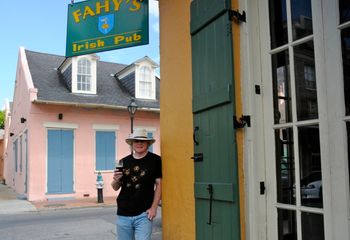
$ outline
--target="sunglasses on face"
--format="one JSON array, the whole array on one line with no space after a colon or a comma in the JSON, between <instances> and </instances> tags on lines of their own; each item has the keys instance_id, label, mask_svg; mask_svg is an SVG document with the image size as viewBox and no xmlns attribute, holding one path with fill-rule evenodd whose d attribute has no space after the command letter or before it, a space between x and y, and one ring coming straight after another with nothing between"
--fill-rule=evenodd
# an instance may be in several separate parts
<instances>
[{"instance_id":1,"label":"sunglasses on face","mask_svg":"<svg viewBox=\"0 0 350 240\"><path fill-rule=\"evenodd\" d=\"M132 142L137 143L146 143L148 141L140 140L135 140Z\"/></svg>"}]
</instances>

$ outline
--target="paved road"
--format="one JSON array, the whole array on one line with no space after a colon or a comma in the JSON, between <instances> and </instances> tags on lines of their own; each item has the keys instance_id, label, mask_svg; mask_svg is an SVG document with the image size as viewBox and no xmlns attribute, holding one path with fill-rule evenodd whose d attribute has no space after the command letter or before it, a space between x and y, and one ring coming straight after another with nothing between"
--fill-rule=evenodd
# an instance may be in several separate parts
<instances>
[{"instance_id":1,"label":"paved road","mask_svg":"<svg viewBox=\"0 0 350 240\"><path fill-rule=\"evenodd\" d=\"M77 209L50 211L38 212L31 212L12 214L4 214L0 215L0 240L56 240L60 239L65 240L97 240L107 240L115 239L116 232L115 227L115 208L86 208L84 209ZM158 216L154 221L154 225L152 237L153 240L161 240L161 221Z\"/></svg>"},{"instance_id":2,"label":"paved road","mask_svg":"<svg viewBox=\"0 0 350 240\"><path fill-rule=\"evenodd\" d=\"M21 196L18 196L12 189L5 185L0 183L0 240L67 240L97 240L107 240L115 239L116 232L115 225L115 217L116 207L114 205L106 205L103 207L98 207L80 208L71 208L67 209L55 208L48 208L44 210L37 209L33 204L25 200L21 200ZM153 240L162 240L161 213L161 207L159 207L157 216L154 221L154 225L152 237ZM50 205L56 204L52 201Z\"/></svg>"}]
</instances>

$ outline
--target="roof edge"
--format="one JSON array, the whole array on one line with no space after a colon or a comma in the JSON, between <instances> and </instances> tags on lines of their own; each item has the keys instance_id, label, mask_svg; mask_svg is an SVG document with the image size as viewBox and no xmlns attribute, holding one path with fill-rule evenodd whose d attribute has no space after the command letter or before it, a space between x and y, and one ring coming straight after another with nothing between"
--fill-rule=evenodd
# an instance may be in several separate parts
<instances>
[{"instance_id":1,"label":"roof edge","mask_svg":"<svg viewBox=\"0 0 350 240\"><path fill-rule=\"evenodd\" d=\"M86 103L88 104L80 103L70 103L66 102L50 101L36 100L32 103L41 104L56 105L73 106L77 107L96 108L117 109L127 110L129 108L126 106L121 106L102 104L92 104ZM140 107L139 106L138 111L155 112L159 113L160 111L160 109L156 108L146 108Z\"/></svg>"}]
</instances>

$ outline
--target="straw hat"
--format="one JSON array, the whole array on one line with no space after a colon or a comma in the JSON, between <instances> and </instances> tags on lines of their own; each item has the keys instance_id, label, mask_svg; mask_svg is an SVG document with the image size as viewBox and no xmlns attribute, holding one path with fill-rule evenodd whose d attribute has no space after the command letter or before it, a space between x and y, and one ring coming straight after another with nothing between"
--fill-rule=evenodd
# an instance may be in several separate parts
<instances>
[{"instance_id":1,"label":"straw hat","mask_svg":"<svg viewBox=\"0 0 350 240\"><path fill-rule=\"evenodd\" d=\"M129 137L124 141L130 145L132 145L133 141L137 140L142 141L148 141L149 145L153 144L155 141L155 139L151 138L148 137L147 132L145 129L137 129L133 132L135 133L130 134Z\"/></svg>"}]
</instances>

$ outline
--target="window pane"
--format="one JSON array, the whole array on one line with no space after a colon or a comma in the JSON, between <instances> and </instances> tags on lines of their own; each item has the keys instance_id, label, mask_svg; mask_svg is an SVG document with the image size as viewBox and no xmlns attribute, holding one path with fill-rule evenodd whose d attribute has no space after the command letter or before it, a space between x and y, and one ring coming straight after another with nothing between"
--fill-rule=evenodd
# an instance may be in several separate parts
<instances>
[{"instance_id":1,"label":"window pane","mask_svg":"<svg viewBox=\"0 0 350 240\"><path fill-rule=\"evenodd\" d=\"M272 49L285 44L288 42L287 23L286 2L286 0L269 0L269 7L270 27L271 47Z\"/></svg>"},{"instance_id":2,"label":"window pane","mask_svg":"<svg viewBox=\"0 0 350 240\"><path fill-rule=\"evenodd\" d=\"M91 62L89 61L87 61L86 68L86 74L90 75L91 73Z\"/></svg>"},{"instance_id":3,"label":"window pane","mask_svg":"<svg viewBox=\"0 0 350 240\"><path fill-rule=\"evenodd\" d=\"M275 124L281 123L292 122L292 111L291 100L290 85L289 62L289 54L287 50L273 55L272 58L273 88L274 114L274 118Z\"/></svg>"},{"instance_id":4,"label":"window pane","mask_svg":"<svg viewBox=\"0 0 350 240\"><path fill-rule=\"evenodd\" d=\"M350 89L350 28L346 28L341 31L341 37L342 51L343 69L344 89L345 103L346 111L346 115L350 115L350 93L349 95Z\"/></svg>"},{"instance_id":5,"label":"window pane","mask_svg":"<svg viewBox=\"0 0 350 240\"><path fill-rule=\"evenodd\" d=\"M151 72L149 68L144 66L144 68L143 66L140 70L141 76L141 81L150 82L151 82Z\"/></svg>"},{"instance_id":6,"label":"window pane","mask_svg":"<svg viewBox=\"0 0 350 240\"><path fill-rule=\"evenodd\" d=\"M300 127L298 131L299 137L299 154L300 162L299 161L300 168L300 187L301 201L302 205L306 206L322 208L323 206L322 176L321 171L320 141L319 138L319 129L317 125L310 126Z\"/></svg>"},{"instance_id":7,"label":"window pane","mask_svg":"<svg viewBox=\"0 0 350 240\"><path fill-rule=\"evenodd\" d=\"M296 40L312 34L313 30L312 29L312 19L311 4L311 0L291 0L291 4L292 24L293 40Z\"/></svg>"},{"instance_id":8,"label":"window pane","mask_svg":"<svg viewBox=\"0 0 350 240\"><path fill-rule=\"evenodd\" d=\"M152 96L151 93L151 88L152 84L148 82L140 82L140 84L139 91L141 96L144 97L148 98Z\"/></svg>"},{"instance_id":9,"label":"window pane","mask_svg":"<svg viewBox=\"0 0 350 240\"><path fill-rule=\"evenodd\" d=\"M290 210L278 209L278 240L284 240L288 239L289 240L297 240L297 231L296 216L295 212Z\"/></svg>"},{"instance_id":10,"label":"window pane","mask_svg":"<svg viewBox=\"0 0 350 240\"><path fill-rule=\"evenodd\" d=\"M310 213L302 212L301 216L302 228L302 239L313 240L324 240L324 226L323 215L319 214Z\"/></svg>"},{"instance_id":11,"label":"window pane","mask_svg":"<svg viewBox=\"0 0 350 240\"><path fill-rule=\"evenodd\" d=\"M82 77L83 76L79 75L77 77L77 90L82 90Z\"/></svg>"},{"instance_id":12,"label":"window pane","mask_svg":"<svg viewBox=\"0 0 350 240\"><path fill-rule=\"evenodd\" d=\"M91 91L91 76L82 75L78 75L77 84L77 89L83 91Z\"/></svg>"},{"instance_id":13,"label":"window pane","mask_svg":"<svg viewBox=\"0 0 350 240\"><path fill-rule=\"evenodd\" d=\"M148 67L144 66L140 68L140 73L139 88L138 90L140 98L144 97L145 98L151 98L152 96L153 90L152 86L153 86L151 77L151 69Z\"/></svg>"},{"instance_id":14,"label":"window pane","mask_svg":"<svg viewBox=\"0 0 350 240\"><path fill-rule=\"evenodd\" d=\"M295 194L293 194L293 187L295 183L295 170L294 161L293 138L293 132L292 128L285 128L283 129L279 129L275 130L276 157L276 169L277 191L277 201L281 203L291 204L295 204Z\"/></svg>"},{"instance_id":15,"label":"window pane","mask_svg":"<svg viewBox=\"0 0 350 240\"><path fill-rule=\"evenodd\" d=\"M314 49L313 43L314 42L310 41L294 47L295 76L296 88L297 115L298 120L302 120L317 119L318 117L317 99L316 80L315 70Z\"/></svg>"},{"instance_id":16,"label":"window pane","mask_svg":"<svg viewBox=\"0 0 350 240\"><path fill-rule=\"evenodd\" d=\"M90 61L84 58L85 59L80 59L78 62L78 66L77 85L77 90L82 91L91 91L91 81L90 83L91 75L91 65Z\"/></svg>"},{"instance_id":17,"label":"window pane","mask_svg":"<svg viewBox=\"0 0 350 240\"><path fill-rule=\"evenodd\" d=\"M85 76L85 83L86 87L85 90L87 91L91 91L91 79L90 81L91 77L92 76Z\"/></svg>"},{"instance_id":18,"label":"window pane","mask_svg":"<svg viewBox=\"0 0 350 240\"><path fill-rule=\"evenodd\" d=\"M341 24L345 22L350 21L350 1L348 0L339 0L339 8L340 22Z\"/></svg>"}]
</instances>

